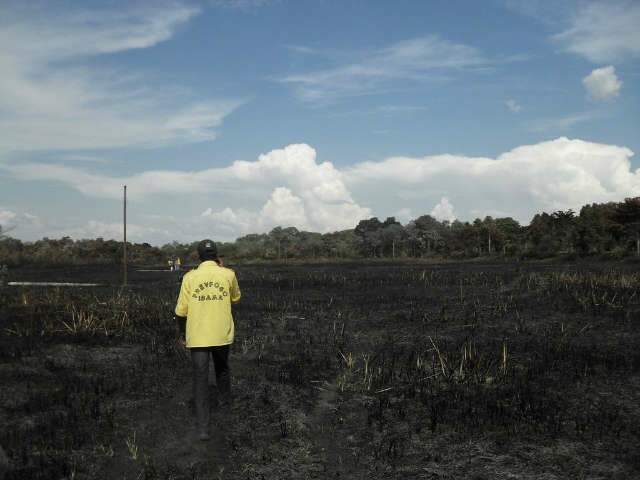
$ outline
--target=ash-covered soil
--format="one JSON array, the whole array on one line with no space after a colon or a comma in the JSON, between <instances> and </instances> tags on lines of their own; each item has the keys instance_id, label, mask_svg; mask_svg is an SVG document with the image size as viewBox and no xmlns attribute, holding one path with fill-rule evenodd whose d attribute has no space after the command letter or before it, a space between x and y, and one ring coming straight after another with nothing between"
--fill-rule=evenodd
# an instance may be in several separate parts
<instances>
[{"instance_id":1,"label":"ash-covered soil","mask_svg":"<svg viewBox=\"0 0 640 480\"><path fill-rule=\"evenodd\" d=\"M11 270L11 281L101 282L103 287L8 287L0 293L0 473L5 479L98 478L192 479L351 478L498 479L640 479L640 275L632 264L575 263L355 264L236 266L243 297L234 313L237 335L231 354L233 403L227 410L217 407L215 383L212 377L212 437L210 442L199 442L193 433L189 354L175 344L172 314L181 273L130 271L128 288L119 288L120 267L95 266L43 269L34 267Z\"/></svg>"}]
</instances>

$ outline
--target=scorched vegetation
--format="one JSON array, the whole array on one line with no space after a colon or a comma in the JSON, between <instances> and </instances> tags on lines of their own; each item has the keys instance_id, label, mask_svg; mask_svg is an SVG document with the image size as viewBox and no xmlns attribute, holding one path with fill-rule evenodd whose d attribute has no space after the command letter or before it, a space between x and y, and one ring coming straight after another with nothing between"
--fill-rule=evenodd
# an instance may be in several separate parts
<instances>
[{"instance_id":1,"label":"scorched vegetation","mask_svg":"<svg viewBox=\"0 0 640 480\"><path fill-rule=\"evenodd\" d=\"M186 352L176 346L171 318L179 280L176 273L137 273L130 288L106 287L87 289L8 287L2 293L0 348L0 443L8 458L6 478L163 478L170 479L345 478L632 478L640 475L640 332L640 274L621 264L519 264L465 265L385 265L243 266L236 269L244 297L235 312L237 336L232 352L233 404L229 411L215 411L212 442L201 444L192 435L190 404L190 368Z\"/></svg>"}]
</instances>

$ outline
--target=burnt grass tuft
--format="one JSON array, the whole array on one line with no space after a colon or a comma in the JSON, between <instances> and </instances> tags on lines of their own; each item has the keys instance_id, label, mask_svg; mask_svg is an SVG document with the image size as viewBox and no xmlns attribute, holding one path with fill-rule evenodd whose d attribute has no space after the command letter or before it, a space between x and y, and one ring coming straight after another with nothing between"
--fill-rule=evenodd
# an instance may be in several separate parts
<instances>
[{"instance_id":1,"label":"burnt grass tuft","mask_svg":"<svg viewBox=\"0 0 640 480\"><path fill-rule=\"evenodd\" d=\"M190 366L186 353L175 345L171 317L180 278L170 273L136 273L128 290L110 286L88 289L11 287L0 291L0 444L9 461L0 468L5 479L102 478L187 479L338 478L523 478L640 478L640 274L622 264L522 264L370 265L365 264L242 266L236 270L244 297L235 311L237 337L231 355L234 401L230 409L218 409L213 395L212 442L203 445L194 438L190 405ZM82 276L107 282L116 276L105 267L83 268ZM56 271L54 281L73 280L74 271ZM41 279L53 272L26 272Z\"/></svg>"}]
</instances>

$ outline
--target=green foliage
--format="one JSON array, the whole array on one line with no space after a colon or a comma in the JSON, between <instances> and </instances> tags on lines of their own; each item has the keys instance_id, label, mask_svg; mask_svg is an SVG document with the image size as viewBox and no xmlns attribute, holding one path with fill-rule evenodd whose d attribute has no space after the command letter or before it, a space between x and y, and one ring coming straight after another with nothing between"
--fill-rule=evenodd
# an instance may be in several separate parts
<instances>
[{"instance_id":1,"label":"green foliage","mask_svg":"<svg viewBox=\"0 0 640 480\"><path fill-rule=\"evenodd\" d=\"M391 216L383 222L376 217L361 220L353 229L323 234L299 230L294 227L277 226L268 233L246 235L231 242L218 242L218 250L221 256L240 261L280 261L326 259L381 258L409 258L432 257L459 259L485 256L496 257L545 258L559 256L566 258L593 255L609 258L621 258L634 254L640 257L640 196L618 203L590 204L582 207L578 215L572 210L536 214L528 226L522 226L512 217L476 219L472 222L452 221L439 221L430 215L423 215L403 225ZM56 240L45 238L35 242L24 242L11 238L0 228L0 264L16 265L26 263L50 264L91 263L119 263L122 259L122 243L114 240L76 240L66 237ZM163 264L169 259L181 258L184 263L197 263L196 242L185 244L174 242L156 248L146 243L126 245L130 262L140 264Z\"/></svg>"}]
</instances>

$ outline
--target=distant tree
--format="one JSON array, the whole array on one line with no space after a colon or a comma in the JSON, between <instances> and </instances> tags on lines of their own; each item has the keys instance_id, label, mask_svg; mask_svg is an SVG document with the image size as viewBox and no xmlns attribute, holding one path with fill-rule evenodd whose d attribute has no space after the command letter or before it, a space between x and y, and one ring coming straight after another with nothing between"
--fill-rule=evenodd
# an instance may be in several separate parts
<instances>
[{"instance_id":1,"label":"distant tree","mask_svg":"<svg viewBox=\"0 0 640 480\"><path fill-rule=\"evenodd\" d=\"M320 233L303 231L298 233L298 241L296 245L296 255L307 258L316 258L322 254L324 244L323 241L323 237Z\"/></svg>"},{"instance_id":2,"label":"distant tree","mask_svg":"<svg viewBox=\"0 0 640 480\"><path fill-rule=\"evenodd\" d=\"M363 254L361 251L362 246L360 237L355 234L355 230L351 229L352 230L346 230L324 234L322 237L324 255L329 257L350 258L356 257L360 255L368 256L368 252Z\"/></svg>"},{"instance_id":3,"label":"distant tree","mask_svg":"<svg viewBox=\"0 0 640 480\"><path fill-rule=\"evenodd\" d=\"M635 197L633 198L626 198L624 202L620 203L613 214L613 219L622 226L623 230L627 236L635 241L636 256L640 256L640 197Z\"/></svg>"},{"instance_id":4,"label":"distant tree","mask_svg":"<svg viewBox=\"0 0 640 480\"><path fill-rule=\"evenodd\" d=\"M491 255L491 253L495 251L495 245L497 238L500 234L493 217L487 215L477 226L480 232L481 241L483 244L486 240L487 254Z\"/></svg>"},{"instance_id":5,"label":"distant tree","mask_svg":"<svg viewBox=\"0 0 640 480\"><path fill-rule=\"evenodd\" d=\"M497 243L496 250L502 250L503 255L506 255L510 253L515 253L519 244L520 238L523 234L523 230L519 222L511 217L504 217L495 219L495 226L497 233Z\"/></svg>"},{"instance_id":6,"label":"distant tree","mask_svg":"<svg viewBox=\"0 0 640 480\"><path fill-rule=\"evenodd\" d=\"M613 217L618 204L613 202L602 204L598 204L586 205L581 208L579 215L576 219L575 226L571 234L571 240L574 250L581 255L587 255L593 253L599 253L610 250L616 247L623 235L622 226L615 222Z\"/></svg>"},{"instance_id":7,"label":"distant tree","mask_svg":"<svg viewBox=\"0 0 640 480\"><path fill-rule=\"evenodd\" d=\"M414 255L421 255L425 254L429 255L436 251L440 250L444 245L444 241L443 232L447 229L443 224L430 215L423 215L408 223L407 228L406 227L408 240L412 246L414 251Z\"/></svg>"},{"instance_id":8,"label":"distant tree","mask_svg":"<svg viewBox=\"0 0 640 480\"><path fill-rule=\"evenodd\" d=\"M277 257L279 259L287 257L287 249L291 247L294 244L299 232L295 227L282 228L281 226L277 226L269 232L268 237L276 245Z\"/></svg>"},{"instance_id":9,"label":"distant tree","mask_svg":"<svg viewBox=\"0 0 640 480\"><path fill-rule=\"evenodd\" d=\"M265 234L249 234L237 239L236 241L238 257L241 258L268 258L269 237Z\"/></svg>"},{"instance_id":10,"label":"distant tree","mask_svg":"<svg viewBox=\"0 0 640 480\"><path fill-rule=\"evenodd\" d=\"M405 235L405 229L400 223L395 220L395 217L388 217L383 224L380 234L382 245L382 251L394 258L396 257Z\"/></svg>"},{"instance_id":11,"label":"distant tree","mask_svg":"<svg viewBox=\"0 0 640 480\"><path fill-rule=\"evenodd\" d=\"M375 256L381 251L382 242L381 231L383 227L383 223L376 217L372 217L372 218L360 221L354 230L355 235L360 238L360 251L365 256Z\"/></svg>"},{"instance_id":12,"label":"distant tree","mask_svg":"<svg viewBox=\"0 0 640 480\"><path fill-rule=\"evenodd\" d=\"M0 264L17 265L21 264L23 261L24 244L19 240L5 235L0 240Z\"/></svg>"},{"instance_id":13,"label":"distant tree","mask_svg":"<svg viewBox=\"0 0 640 480\"><path fill-rule=\"evenodd\" d=\"M564 211L561 210L551 213L551 221L552 236L553 236L557 246L557 250L562 251L572 251L572 244L571 240L573 236L573 232L576 226L576 219L575 212L571 209Z\"/></svg>"},{"instance_id":14,"label":"distant tree","mask_svg":"<svg viewBox=\"0 0 640 480\"><path fill-rule=\"evenodd\" d=\"M533 218L526 230L526 242L532 244L534 256L545 257L552 255L558 250L558 246L555 241L553 226L553 220L551 216L545 212L541 214L536 214Z\"/></svg>"},{"instance_id":15,"label":"distant tree","mask_svg":"<svg viewBox=\"0 0 640 480\"><path fill-rule=\"evenodd\" d=\"M534 216L528 226L522 226L512 217L476 219L472 222L452 221L439 221L430 215L423 215L403 226L392 216L382 222L376 217L360 221L356 228L323 234L298 230L294 227L276 227L267 234L248 234L230 242L218 242L218 251L222 255L238 259L311 258L321 257L344 258L383 256L420 256L432 254L455 257L480 255L486 252L510 255L520 251L542 257L551 256L563 252L573 252L583 255L633 249L640 257L640 196L620 202L584 205L577 216L572 210L539 213ZM68 237L57 239L43 238L34 242L23 242L8 236L8 230L0 226L0 262L15 265L26 262L46 264L59 263L120 263L122 256L122 242L100 238L74 240ZM197 263L197 241L189 243L171 242L159 248L146 243L129 243L128 248L133 262L142 264L164 262L169 258L180 257L184 263Z\"/></svg>"}]
</instances>

